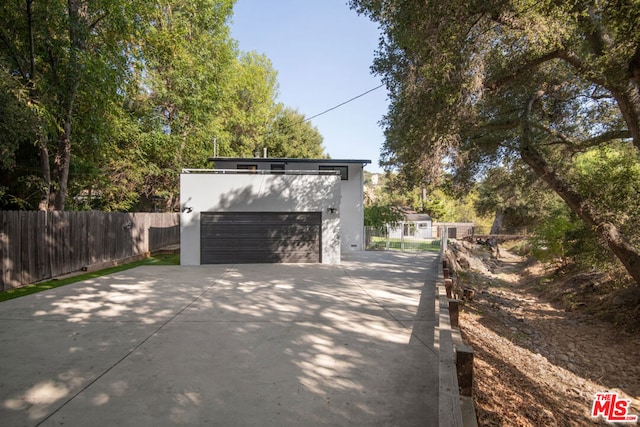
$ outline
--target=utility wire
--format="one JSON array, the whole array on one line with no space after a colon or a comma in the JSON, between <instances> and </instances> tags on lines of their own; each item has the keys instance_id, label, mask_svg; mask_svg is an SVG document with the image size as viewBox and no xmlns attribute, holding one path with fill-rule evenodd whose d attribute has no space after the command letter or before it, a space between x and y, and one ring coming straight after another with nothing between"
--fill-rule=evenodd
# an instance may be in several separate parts
<instances>
[{"instance_id":1,"label":"utility wire","mask_svg":"<svg viewBox=\"0 0 640 427\"><path fill-rule=\"evenodd\" d=\"M350 99L321 112L310 117L304 119L297 122L292 123L288 125L283 129L277 129L269 130L260 136L268 136L275 133L288 129L292 127L306 122L323 115L349 103L372 92L384 86L384 84L380 84L380 85L366 91Z\"/></svg>"},{"instance_id":2,"label":"utility wire","mask_svg":"<svg viewBox=\"0 0 640 427\"><path fill-rule=\"evenodd\" d=\"M313 116L305 119L301 122L303 122L309 121L315 118L325 114L338 108L345 105L378 89L384 86L384 84L380 84L380 85L364 92L354 97L335 106Z\"/></svg>"}]
</instances>

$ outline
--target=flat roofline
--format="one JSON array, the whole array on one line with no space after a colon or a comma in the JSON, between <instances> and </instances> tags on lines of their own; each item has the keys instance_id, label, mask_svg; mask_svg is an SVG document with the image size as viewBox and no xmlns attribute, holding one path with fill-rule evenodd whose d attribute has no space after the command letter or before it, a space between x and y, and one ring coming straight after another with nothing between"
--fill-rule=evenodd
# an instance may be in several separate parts
<instances>
[{"instance_id":1,"label":"flat roofline","mask_svg":"<svg viewBox=\"0 0 640 427\"><path fill-rule=\"evenodd\" d=\"M360 164L365 165L371 163L371 160L361 159L313 159L291 158L250 157L246 158L223 157L208 157L207 162L226 161L254 163L310 163L333 164Z\"/></svg>"},{"instance_id":2,"label":"flat roofline","mask_svg":"<svg viewBox=\"0 0 640 427\"><path fill-rule=\"evenodd\" d=\"M339 171L331 170L322 170L318 171L310 170L259 170L225 169L199 169L183 168L181 174L214 174L218 175L222 174L241 175L311 175L315 176L322 175L331 175L340 176Z\"/></svg>"}]
</instances>

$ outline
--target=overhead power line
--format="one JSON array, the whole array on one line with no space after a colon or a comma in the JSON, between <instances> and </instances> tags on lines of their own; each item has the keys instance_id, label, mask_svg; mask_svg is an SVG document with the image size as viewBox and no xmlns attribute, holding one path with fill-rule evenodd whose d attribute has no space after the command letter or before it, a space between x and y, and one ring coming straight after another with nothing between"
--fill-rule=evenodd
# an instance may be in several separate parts
<instances>
[{"instance_id":1,"label":"overhead power line","mask_svg":"<svg viewBox=\"0 0 640 427\"><path fill-rule=\"evenodd\" d=\"M376 90L384 86L384 84L380 84L380 85L364 92L354 97L335 106L303 120L302 122L310 121L311 120L327 113L347 104Z\"/></svg>"},{"instance_id":2,"label":"overhead power line","mask_svg":"<svg viewBox=\"0 0 640 427\"><path fill-rule=\"evenodd\" d=\"M293 123L288 124L284 129L288 129L299 124L306 122L323 115L336 109L349 103L370 93L384 86L384 84L380 84L380 85L368 90L337 105L312 116ZM278 132L277 130L270 130L265 132L262 136L267 136L272 134Z\"/></svg>"}]
</instances>

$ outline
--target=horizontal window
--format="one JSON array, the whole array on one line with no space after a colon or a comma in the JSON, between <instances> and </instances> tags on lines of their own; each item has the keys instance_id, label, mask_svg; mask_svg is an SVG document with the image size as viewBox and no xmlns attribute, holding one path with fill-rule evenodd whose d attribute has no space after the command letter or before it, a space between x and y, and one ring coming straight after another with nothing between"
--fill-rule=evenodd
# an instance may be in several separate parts
<instances>
[{"instance_id":1,"label":"horizontal window","mask_svg":"<svg viewBox=\"0 0 640 427\"><path fill-rule=\"evenodd\" d=\"M271 164L270 167L271 171L276 171L273 173L279 174L277 173L284 174L285 169L285 165L283 164Z\"/></svg>"},{"instance_id":2,"label":"horizontal window","mask_svg":"<svg viewBox=\"0 0 640 427\"><path fill-rule=\"evenodd\" d=\"M257 170L257 165L255 164L238 164L237 166L237 170L258 171Z\"/></svg>"},{"instance_id":3,"label":"horizontal window","mask_svg":"<svg viewBox=\"0 0 640 427\"><path fill-rule=\"evenodd\" d=\"M348 166L324 166L323 165L319 166L319 171L331 171L331 170L340 172L341 180L348 180Z\"/></svg>"}]
</instances>

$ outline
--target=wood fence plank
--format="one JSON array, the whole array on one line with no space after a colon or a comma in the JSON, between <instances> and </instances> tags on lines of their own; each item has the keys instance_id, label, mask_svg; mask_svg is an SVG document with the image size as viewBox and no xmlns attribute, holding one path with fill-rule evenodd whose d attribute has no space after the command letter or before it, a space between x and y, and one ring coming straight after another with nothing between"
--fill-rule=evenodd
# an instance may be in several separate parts
<instances>
[{"instance_id":1,"label":"wood fence plank","mask_svg":"<svg viewBox=\"0 0 640 427\"><path fill-rule=\"evenodd\" d=\"M54 276L54 268L53 249L55 244L54 235L54 224L53 217L51 212L47 212L46 215L47 216L46 251L49 278Z\"/></svg>"},{"instance_id":2,"label":"wood fence plank","mask_svg":"<svg viewBox=\"0 0 640 427\"><path fill-rule=\"evenodd\" d=\"M45 264L45 253L46 249L45 245L46 237L46 231L45 227L46 219L46 212L37 212L36 217L36 222L35 226L37 239L36 244L36 248L35 252L36 258L37 276L39 279L46 277Z\"/></svg>"},{"instance_id":3,"label":"wood fence plank","mask_svg":"<svg viewBox=\"0 0 640 427\"><path fill-rule=\"evenodd\" d=\"M11 286L17 286L22 280L20 268L21 260L21 246L20 239L21 235L20 218L17 212L12 212L10 223L8 230L10 234L9 247L11 251L11 258L12 262L11 264L10 279Z\"/></svg>"},{"instance_id":4,"label":"wood fence plank","mask_svg":"<svg viewBox=\"0 0 640 427\"><path fill-rule=\"evenodd\" d=\"M27 243L28 243L28 254L27 258L30 281L36 281L40 280L40 276L38 274L37 260L38 252L37 254L39 235L38 237L36 223L37 225L38 213L36 212L31 212L29 220L28 228L29 236Z\"/></svg>"},{"instance_id":5,"label":"wood fence plank","mask_svg":"<svg viewBox=\"0 0 640 427\"><path fill-rule=\"evenodd\" d=\"M30 279L28 261L28 255L29 246L28 248L29 234L29 213L27 212L25 216L19 217L20 239L20 262L18 265L19 269L18 271L20 274L19 279L21 283L30 283Z\"/></svg>"},{"instance_id":6,"label":"wood fence plank","mask_svg":"<svg viewBox=\"0 0 640 427\"><path fill-rule=\"evenodd\" d=\"M0 289L3 290L9 289L14 286L13 274L14 270L15 257L11 251L11 246L15 233L10 232L15 229L14 219L15 215L10 212L0 212L0 253L2 265Z\"/></svg>"},{"instance_id":7,"label":"wood fence plank","mask_svg":"<svg viewBox=\"0 0 640 427\"><path fill-rule=\"evenodd\" d=\"M7 285L8 279L7 274L9 261L8 252L8 236L5 231L6 227L6 216L4 212L0 212L0 291L7 289Z\"/></svg>"}]
</instances>

